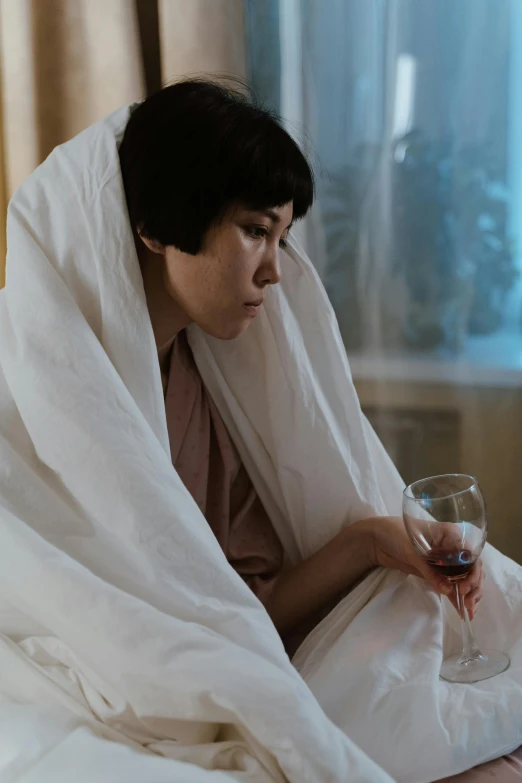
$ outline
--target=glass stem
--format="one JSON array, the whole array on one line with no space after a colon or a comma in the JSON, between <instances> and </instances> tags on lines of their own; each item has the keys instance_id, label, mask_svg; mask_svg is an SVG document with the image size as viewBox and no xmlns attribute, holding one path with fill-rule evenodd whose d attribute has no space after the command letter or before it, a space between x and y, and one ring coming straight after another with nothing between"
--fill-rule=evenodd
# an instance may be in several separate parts
<instances>
[{"instance_id":1,"label":"glass stem","mask_svg":"<svg viewBox=\"0 0 522 783\"><path fill-rule=\"evenodd\" d=\"M471 628L469 616L459 589L459 582L455 582L455 586L456 598L459 615L461 619L462 647L461 657L458 663L464 664L478 659L482 657L481 653Z\"/></svg>"}]
</instances>

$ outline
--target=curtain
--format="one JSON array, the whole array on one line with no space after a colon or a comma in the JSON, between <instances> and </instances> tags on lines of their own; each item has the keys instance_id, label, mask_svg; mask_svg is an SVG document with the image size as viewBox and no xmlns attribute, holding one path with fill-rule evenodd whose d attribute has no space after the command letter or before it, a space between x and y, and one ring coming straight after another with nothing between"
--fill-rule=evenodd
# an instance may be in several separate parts
<instances>
[{"instance_id":1,"label":"curtain","mask_svg":"<svg viewBox=\"0 0 522 783\"><path fill-rule=\"evenodd\" d=\"M0 0L0 211L2 228L0 232L0 288L3 283L5 251L5 203L14 190L55 147L121 105L140 99L160 86L188 73L215 73L245 76L243 0L129 0Z\"/></svg>"},{"instance_id":2,"label":"curtain","mask_svg":"<svg viewBox=\"0 0 522 783\"><path fill-rule=\"evenodd\" d=\"M518 434L522 413L522 156L522 4L515 0L314 0L246 0L249 78L263 101L280 111L289 129L309 153L316 174L318 199L312 216L299 232L323 279L338 318L361 403L407 482L435 473L465 471L478 476L488 501L491 542L522 562L521 502L518 487L522 456Z\"/></svg>"},{"instance_id":3,"label":"curtain","mask_svg":"<svg viewBox=\"0 0 522 783\"><path fill-rule=\"evenodd\" d=\"M6 254L6 224L5 220L6 210L6 187L5 164L3 138L4 140L3 123L2 96L2 80L0 71L0 217L0 289L3 287L5 279L4 266L4 261Z\"/></svg>"},{"instance_id":4,"label":"curtain","mask_svg":"<svg viewBox=\"0 0 522 783\"><path fill-rule=\"evenodd\" d=\"M243 0L160 0L161 57L163 74L166 82L183 74L193 74L210 73L244 77L246 72Z\"/></svg>"}]
</instances>

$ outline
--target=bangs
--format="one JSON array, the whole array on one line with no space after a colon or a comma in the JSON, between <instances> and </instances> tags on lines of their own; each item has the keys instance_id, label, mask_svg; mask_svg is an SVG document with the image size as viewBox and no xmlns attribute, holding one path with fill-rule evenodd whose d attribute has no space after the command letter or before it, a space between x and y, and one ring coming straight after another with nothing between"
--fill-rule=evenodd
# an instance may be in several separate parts
<instances>
[{"instance_id":1,"label":"bangs","mask_svg":"<svg viewBox=\"0 0 522 783\"><path fill-rule=\"evenodd\" d=\"M255 209L263 209L282 206L293 201L293 221L298 220L306 215L314 200L314 183L312 171L305 157L297 145L284 129L273 121L266 123L258 118L251 137L245 142L245 128L242 129L243 144L232 144L233 156L230 162L235 170L235 175L231 178L226 200L233 201L238 200ZM242 145L242 154L237 156Z\"/></svg>"}]
</instances>

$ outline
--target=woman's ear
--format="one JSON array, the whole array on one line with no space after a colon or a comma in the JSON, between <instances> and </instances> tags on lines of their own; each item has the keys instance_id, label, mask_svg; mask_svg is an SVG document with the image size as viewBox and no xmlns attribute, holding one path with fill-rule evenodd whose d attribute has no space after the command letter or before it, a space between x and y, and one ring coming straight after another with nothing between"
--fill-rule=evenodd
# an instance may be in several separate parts
<instances>
[{"instance_id":1,"label":"woman's ear","mask_svg":"<svg viewBox=\"0 0 522 783\"><path fill-rule=\"evenodd\" d=\"M165 254L165 245L161 244L158 240L151 239L146 236L142 235L141 230L140 232L139 228L137 232L140 239L150 251L156 254L163 255Z\"/></svg>"}]
</instances>

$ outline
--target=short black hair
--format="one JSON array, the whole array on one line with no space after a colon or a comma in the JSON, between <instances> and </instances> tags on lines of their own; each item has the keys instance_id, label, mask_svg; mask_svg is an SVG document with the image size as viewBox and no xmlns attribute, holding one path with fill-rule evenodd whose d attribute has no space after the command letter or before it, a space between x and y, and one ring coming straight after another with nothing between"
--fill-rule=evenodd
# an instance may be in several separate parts
<instances>
[{"instance_id":1,"label":"short black hair","mask_svg":"<svg viewBox=\"0 0 522 783\"><path fill-rule=\"evenodd\" d=\"M188 79L165 87L142 102L131 112L119 150L120 162L131 226L148 238L193 255L199 252L206 232L236 201L253 209L277 208L293 200L293 220L302 218L311 206L314 195L313 173L304 155L274 113L262 107L248 88L241 91L221 83L199 79Z\"/></svg>"}]
</instances>

